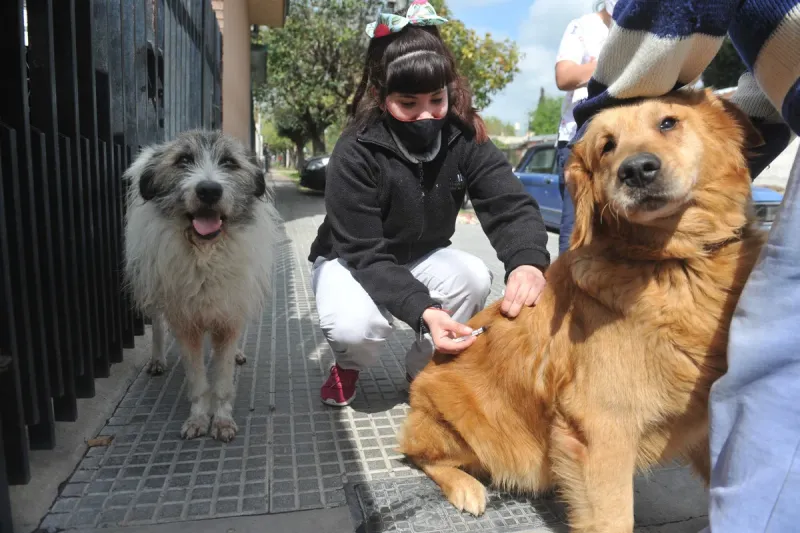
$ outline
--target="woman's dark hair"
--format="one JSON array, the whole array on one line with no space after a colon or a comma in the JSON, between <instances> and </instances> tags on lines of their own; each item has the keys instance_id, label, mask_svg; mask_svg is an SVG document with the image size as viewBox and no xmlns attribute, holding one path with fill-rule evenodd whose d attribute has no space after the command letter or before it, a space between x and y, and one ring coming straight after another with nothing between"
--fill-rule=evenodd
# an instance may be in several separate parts
<instances>
[{"instance_id":1,"label":"woman's dark hair","mask_svg":"<svg viewBox=\"0 0 800 533\"><path fill-rule=\"evenodd\" d=\"M409 26L399 32L370 40L361 81L357 88L348 113L349 117L347 128L359 130L379 119L383 115L380 105L390 93L430 93L447 86L449 103L449 116L474 133L477 142L485 142L488 138L485 125L472 104L472 94L466 79L458 74L454 57L441 38L439 31L435 26Z\"/></svg>"}]
</instances>

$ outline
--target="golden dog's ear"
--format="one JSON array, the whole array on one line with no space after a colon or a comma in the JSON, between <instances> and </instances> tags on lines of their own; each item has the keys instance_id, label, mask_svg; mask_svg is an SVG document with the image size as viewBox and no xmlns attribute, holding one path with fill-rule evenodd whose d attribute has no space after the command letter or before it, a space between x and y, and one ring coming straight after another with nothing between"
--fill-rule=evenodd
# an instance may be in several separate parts
<instances>
[{"instance_id":1,"label":"golden dog's ear","mask_svg":"<svg viewBox=\"0 0 800 533\"><path fill-rule=\"evenodd\" d=\"M765 144L763 137L759 130L754 126L747 114L742 111L737 105L726 98L721 97L714 94L707 89L706 95L713 106L720 107L728 116L734 120L741 130L743 137L743 149L745 153L749 153L753 149L761 146Z\"/></svg>"},{"instance_id":2,"label":"golden dog's ear","mask_svg":"<svg viewBox=\"0 0 800 533\"><path fill-rule=\"evenodd\" d=\"M571 235L569 249L572 250L591 243L593 229L595 205L592 175L585 159L585 142L579 142L574 145L565 167L565 181L568 192L573 200L575 216L573 230Z\"/></svg>"}]
</instances>

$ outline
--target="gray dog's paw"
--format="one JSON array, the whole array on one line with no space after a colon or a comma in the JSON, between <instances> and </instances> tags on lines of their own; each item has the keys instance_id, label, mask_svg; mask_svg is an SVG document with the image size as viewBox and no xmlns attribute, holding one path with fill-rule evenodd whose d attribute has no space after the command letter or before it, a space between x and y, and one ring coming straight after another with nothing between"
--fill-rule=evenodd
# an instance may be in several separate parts
<instances>
[{"instance_id":1,"label":"gray dog's paw","mask_svg":"<svg viewBox=\"0 0 800 533\"><path fill-rule=\"evenodd\" d=\"M232 418L214 416L211 426L211 437L222 442L230 442L235 436L238 430L238 427L236 423Z\"/></svg>"},{"instance_id":2,"label":"gray dog's paw","mask_svg":"<svg viewBox=\"0 0 800 533\"><path fill-rule=\"evenodd\" d=\"M194 416L187 419L182 426L181 433L182 438L187 439L187 440L202 436L207 434L209 425L209 417L205 415L201 416Z\"/></svg>"}]
</instances>

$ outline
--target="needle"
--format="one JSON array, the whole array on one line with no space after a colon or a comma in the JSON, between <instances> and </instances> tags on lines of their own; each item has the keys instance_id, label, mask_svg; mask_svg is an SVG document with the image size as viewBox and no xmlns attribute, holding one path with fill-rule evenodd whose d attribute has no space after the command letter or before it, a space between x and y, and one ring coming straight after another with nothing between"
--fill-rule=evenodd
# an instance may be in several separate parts
<instances>
[{"instance_id":1,"label":"needle","mask_svg":"<svg viewBox=\"0 0 800 533\"><path fill-rule=\"evenodd\" d=\"M453 342L462 342L466 341L469 337L475 337L480 335L486 331L487 327L485 326L486 327L481 327L472 331L473 332L469 335L465 336L454 339Z\"/></svg>"}]
</instances>

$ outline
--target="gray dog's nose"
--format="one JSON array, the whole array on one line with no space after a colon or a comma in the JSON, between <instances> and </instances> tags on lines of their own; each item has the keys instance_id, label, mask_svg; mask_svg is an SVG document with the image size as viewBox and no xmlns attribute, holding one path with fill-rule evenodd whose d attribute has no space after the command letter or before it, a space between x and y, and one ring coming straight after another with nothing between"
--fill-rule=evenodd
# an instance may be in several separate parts
<instances>
[{"instance_id":1,"label":"gray dog's nose","mask_svg":"<svg viewBox=\"0 0 800 533\"><path fill-rule=\"evenodd\" d=\"M212 205L219 201L223 193L223 188L221 184L217 182L208 180L197 183L196 188L196 193L199 200L205 204Z\"/></svg>"},{"instance_id":2,"label":"gray dog's nose","mask_svg":"<svg viewBox=\"0 0 800 533\"><path fill-rule=\"evenodd\" d=\"M661 167L661 161L655 154L644 152L626 158L620 165L618 172L619 179L625 184L633 188L641 188L647 186L655 180Z\"/></svg>"}]
</instances>

